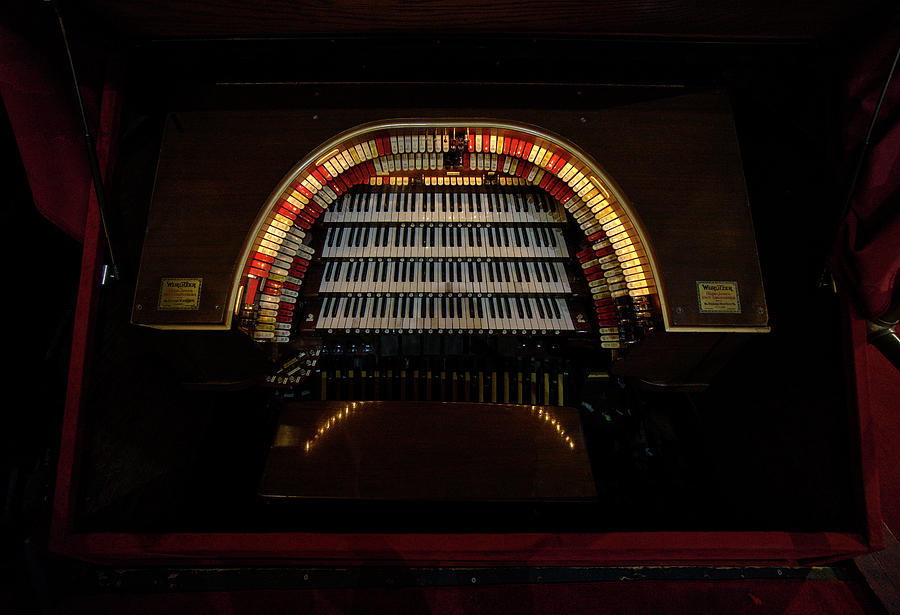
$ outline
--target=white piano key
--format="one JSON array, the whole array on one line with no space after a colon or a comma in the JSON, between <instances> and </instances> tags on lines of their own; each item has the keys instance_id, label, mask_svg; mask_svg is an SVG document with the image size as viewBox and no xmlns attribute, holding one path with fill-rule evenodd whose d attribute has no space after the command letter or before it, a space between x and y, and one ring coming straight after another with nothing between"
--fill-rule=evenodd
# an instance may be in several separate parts
<instances>
[{"instance_id":1,"label":"white piano key","mask_svg":"<svg viewBox=\"0 0 900 615\"><path fill-rule=\"evenodd\" d=\"M532 293L537 293L541 292L540 284L538 282L534 267L534 263L528 262L523 264L523 273L526 277L526 284L527 292Z\"/></svg>"},{"instance_id":2,"label":"white piano key","mask_svg":"<svg viewBox=\"0 0 900 615\"><path fill-rule=\"evenodd\" d=\"M371 319L370 314L372 306L372 300L367 297L361 297L361 304L357 321L359 329L371 329Z\"/></svg>"},{"instance_id":3,"label":"white piano key","mask_svg":"<svg viewBox=\"0 0 900 615\"><path fill-rule=\"evenodd\" d=\"M369 285L366 279L371 273L374 263L367 260L361 262L361 271L358 277L358 281L355 287L355 292L361 293L362 292L367 292Z\"/></svg>"},{"instance_id":4,"label":"white piano key","mask_svg":"<svg viewBox=\"0 0 900 615\"><path fill-rule=\"evenodd\" d=\"M468 290L467 279L467 269L464 262L454 262L454 292L459 293L466 293Z\"/></svg>"},{"instance_id":5,"label":"white piano key","mask_svg":"<svg viewBox=\"0 0 900 615\"><path fill-rule=\"evenodd\" d=\"M398 324L397 312L399 308L399 297L386 297L385 308L384 329L394 329L398 328Z\"/></svg>"},{"instance_id":6,"label":"white piano key","mask_svg":"<svg viewBox=\"0 0 900 615\"><path fill-rule=\"evenodd\" d=\"M336 316L332 322L332 328L344 328L348 326L349 318L349 313L351 306L351 297L342 297L339 301Z\"/></svg>"},{"instance_id":7,"label":"white piano key","mask_svg":"<svg viewBox=\"0 0 900 615\"><path fill-rule=\"evenodd\" d=\"M348 269L349 278L346 283L347 284L345 292L354 293L356 292L357 278L360 264L356 261L352 261L349 265L349 271Z\"/></svg>"},{"instance_id":8,"label":"white piano key","mask_svg":"<svg viewBox=\"0 0 900 615\"><path fill-rule=\"evenodd\" d=\"M513 331L518 329L517 324L517 319L511 311L511 305L508 296L505 295L498 298L498 306L500 307L501 317L501 322L505 331Z\"/></svg>"},{"instance_id":9,"label":"white piano key","mask_svg":"<svg viewBox=\"0 0 900 615\"><path fill-rule=\"evenodd\" d=\"M512 296L509 299L509 304L511 308L516 330L523 330L529 328L524 313L521 309L520 297Z\"/></svg>"},{"instance_id":10,"label":"white piano key","mask_svg":"<svg viewBox=\"0 0 900 615\"><path fill-rule=\"evenodd\" d=\"M418 297L414 297L412 301L413 306L410 321L410 325L408 328L416 330L425 328L425 324L421 315L422 305L422 298Z\"/></svg>"},{"instance_id":11,"label":"white piano key","mask_svg":"<svg viewBox=\"0 0 900 615\"><path fill-rule=\"evenodd\" d=\"M533 328L542 332L548 330L545 312L540 304L539 298L533 298L533 297L526 300L528 303L532 312L533 321Z\"/></svg>"}]
</instances>

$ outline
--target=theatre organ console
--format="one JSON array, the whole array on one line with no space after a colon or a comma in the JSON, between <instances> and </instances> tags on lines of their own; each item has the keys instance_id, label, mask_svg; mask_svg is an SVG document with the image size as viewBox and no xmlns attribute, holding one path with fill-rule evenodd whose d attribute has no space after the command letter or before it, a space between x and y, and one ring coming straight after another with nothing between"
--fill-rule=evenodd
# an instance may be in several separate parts
<instances>
[{"instance_id":1,"label":"theatre organ console","mask_svg":"<svg viewBox=\"0 0 900 615\"><path fill-rule=\"evenodd\" d=\"M633 376L657 385L694 385L708 377L735 339L767 330L765 306L744 188L729 118L716 94L655 110L663 121L683 121L702 144L682 145L683 159L665 138L646 141L661 121L642 110L620 118L606 109L604 128L577 141L532 123L510 120L428 118L372 121L328 134L322 123L282 114L266 122L239 114L181 114L166 129L132 317L135 323L159 328L239 331L265 350L274 367L259 381L319 399L423 399L554 405L573 404L570 392L593 374ZM249 165L224 160L251 129L258 141ZM557 112L545 115L545 122L573 131ZM614 161L615 174L600 166L606 153ZM627 187L615 182L626 164Z\"/></svg>"}]
</instances>

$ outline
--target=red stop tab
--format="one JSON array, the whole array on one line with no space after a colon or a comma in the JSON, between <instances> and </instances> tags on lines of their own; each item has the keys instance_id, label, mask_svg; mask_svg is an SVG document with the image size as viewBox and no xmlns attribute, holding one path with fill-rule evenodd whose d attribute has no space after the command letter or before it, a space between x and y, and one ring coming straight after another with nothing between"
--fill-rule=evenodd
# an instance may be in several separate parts
<instances>
[{"instance_id":1,"label":"red stop tab","mask_svg":"<svg viewBox=\"0 0 900 615\"><path fill-rule=\"evenodd\" d=\"M533 147L533 143L529 142L525 142L522 153L521 157L526 160L529 156Z\"/></svg>"},{"instance_id":2,"label":"red stop tab","mask_svg":"<svg viewBox=\"0 0 900 615\"><path fill-rule=\"evenodd\" d=\"M300 212L301 208L294 205L286 200L280 200L279 205L283 208L295 213Z\"/></svg>"},{"instance_id":3,"label":"red stop tab","mask_svg":"<svg viewBox=\"0 0 900 615\"><path fill-rule=\"evenodd\" d=\"M556 163L552 166L551 171L557 174L562 170L566 163L566 159L561 156L558 156Z\"/></svg>"},{"instance_id":4,"label":"red stop tab","mask_svg":"<svg viewBox=\"0 0 900 615\"><path fill-rule=\"evenodd\" d=\"M292 220L296 220L297 215L292 211L282 206L278 209L278 213Z\"/></svg>"},{"instance_id":5,"label":"red stop tab","mask_svg":"<svg viewBox=\"0 0 900 615\"><path fill-rule=\"evenodd\" d=\"M243 299L244 305L252 305L254 302L258 288L259 280L258 278L248 278L246 287Z\"/></svg>"},{"instance_id":6,"label":"red stop tab","mask_svg":"<svg viewBox=\"0 0 900 615\"><path fill-rule=\"evenodd\" d=\"M555 168L555 166L559 159L559 154L553 154L548 162L547 166L547 170L553 173Z\"/></svg>"},{"instance_id":7,"label":"red stop tab","mask_svg":"<svg viewBox=\"0 0 900 615\"><path fill-rule=\"evenodd\" d=\"M519 140L516 146L515 156L520 158L524 158L524 152L526 144L525 140Z\"/></svg>"}]
</instances>

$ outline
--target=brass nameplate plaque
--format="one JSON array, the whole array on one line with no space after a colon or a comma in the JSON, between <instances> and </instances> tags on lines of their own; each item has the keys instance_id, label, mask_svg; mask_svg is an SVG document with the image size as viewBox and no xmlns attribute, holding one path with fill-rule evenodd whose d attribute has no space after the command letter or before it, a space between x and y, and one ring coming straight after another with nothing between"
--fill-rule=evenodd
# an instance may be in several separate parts
<instances>
[{"instance_id":1,"label":"brass nameplate plaque","mask_svg":"<svg viewBox=\"0 0 900 615\"><path fill-rule=\"evenodd\" d=\"M162 278L157 309L161 311L188 310L199 310L202 278Z\"/></svg>"},{"instance_id":2,"label":"brass nameplate plaque","mask_svg":"<svg viewBox=\"0 0 900 615\"><path fill-rule=\"evenodd\" d=\"M741 309L737 281L699 281L696 283L699 308L699 313L740 313Z\"/></svg>"}]
</instances>

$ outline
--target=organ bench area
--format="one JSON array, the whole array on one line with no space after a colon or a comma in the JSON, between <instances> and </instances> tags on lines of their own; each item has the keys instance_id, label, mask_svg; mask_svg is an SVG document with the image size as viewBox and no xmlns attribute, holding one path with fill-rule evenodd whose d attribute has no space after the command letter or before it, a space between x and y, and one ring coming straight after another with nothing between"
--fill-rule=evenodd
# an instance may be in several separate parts
<instances>
[{"instance_id":1,"label":"organ bench area","mask_svg":"<svg viewBox=\"0 0 900 615\"><path fill-rule=\"evenodd\" d=\"M369 425L393 434L415 412L444 417L447 441L471 442L471 433L452 429L445 402L455 402L478 414L496 412L522 423L513 407L521 405L556 429L565 448L584 448L575 407L588 408L604 388L630 379L661 387L700 387L742 338L768 330L762 284L731 122L719 99L700 98L700 115L695 102L660 111L665 123L681 112L697 146L716 163L685 180L685 157L663 142L658 156L642 134L659 134L654 122L634 130L634 120L609 122L610 131L581 133L564 111L534 115L513 111L511 120L426 118L349 123L366 115L347 113L330 124L305 122L286 112L266 120L239 114L182 114L166 128L132 315L133 323L162 329L221 330L250 339L271 367L252 377L286 402L261 488L263 495L311 497L306 479L324 469L304 466L304 458L342 417L359 414L363 403L382 400L394 406L371 406L394 423ZM236 164L242 135L266 144L248 165ZM593 492L583 481L551 497L586 496ZM539 117L549 128L517 119ZM615 170L600 165L606 152ZM528 488L509 497L527 497Z\"/></svg>"}]
</instances>

